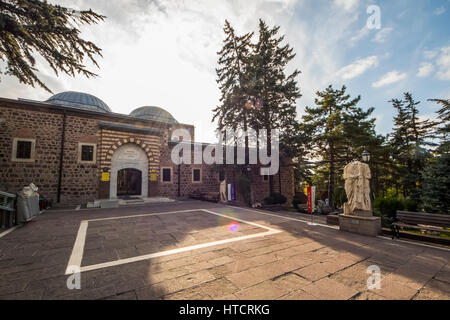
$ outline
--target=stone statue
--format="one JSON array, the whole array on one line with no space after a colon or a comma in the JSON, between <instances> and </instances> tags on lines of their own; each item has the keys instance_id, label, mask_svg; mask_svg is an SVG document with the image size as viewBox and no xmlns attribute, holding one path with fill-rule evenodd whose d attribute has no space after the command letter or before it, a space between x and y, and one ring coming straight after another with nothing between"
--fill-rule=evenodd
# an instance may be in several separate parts
<instances>
[{"instance_id":1,"label":"stone statue","mask_svg":"<svg viewBox=\"0 0 450 320\"><path fill-rule=\"evenodd\" d=\"M367 216L372 216L372 208L370 196L370 182L371 174L369 166L366 164L358 161L354 161L345 166L343 178L345 179L345 189L347 196L348 202L344 204L344 214L348 215Z\"/></svg>"},{"instance_id":2,"label":"stone statue","mask_svg":"<svg viewBox=\"0 0 450 320\"><path fill-rule=\"evenodd\" d=\"M226 180L223 180L220 184L220 201L223 202L227 202L227 196L226 191L227 193L227 187Z\"/></svg>"}]
</instances>

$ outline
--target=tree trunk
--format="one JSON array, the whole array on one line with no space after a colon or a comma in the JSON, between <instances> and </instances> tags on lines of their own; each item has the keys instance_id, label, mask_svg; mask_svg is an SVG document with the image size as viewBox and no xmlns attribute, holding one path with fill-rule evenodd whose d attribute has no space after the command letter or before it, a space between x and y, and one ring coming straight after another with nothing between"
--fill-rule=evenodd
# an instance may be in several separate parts
<instances>
[{"instance_id":1,"label":"tree trunk","mask_svg":"<svg viewBox=\"0 0 450 320\"><path fill-rule=\"evenodd\" d=\"M328 195L329 205L332 210L336 209L335 208L334 203L334 191L335 171L335 156L334 154L333 143L330 143L330 161L329 174Z\"/></svg>"},{"instance_id":2,"label":"tree trunk","mask_svg":"<svg viewBox=\"0 0 450 320\"><path fill-rule=\"evenodd\" d=\"M271 131L270 126L267 130L267 152L269 159L271 156ZM274 184L273 175L269 175L269 191L270 195L274 193Z\"/></svg>"}]
</instances>

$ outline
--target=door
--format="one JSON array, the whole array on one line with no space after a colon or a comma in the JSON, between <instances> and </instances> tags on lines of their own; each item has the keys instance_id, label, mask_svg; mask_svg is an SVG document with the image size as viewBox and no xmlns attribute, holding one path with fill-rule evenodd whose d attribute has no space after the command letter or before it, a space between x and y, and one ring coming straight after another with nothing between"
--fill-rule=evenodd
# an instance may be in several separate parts
<instances>
[{"instance_id":1,"label":"door","mask_svg":"<svg viewBox=\"0 0 450 320\"><path fill-rule=\"evenodd\" d=\"M131 168L126 168L128 169L123 169L118 171L117 182L117 196L126 196L141 195L142 189L141 190L142 184L142 172L139 170Z\"/></svg>"}]
</instances>

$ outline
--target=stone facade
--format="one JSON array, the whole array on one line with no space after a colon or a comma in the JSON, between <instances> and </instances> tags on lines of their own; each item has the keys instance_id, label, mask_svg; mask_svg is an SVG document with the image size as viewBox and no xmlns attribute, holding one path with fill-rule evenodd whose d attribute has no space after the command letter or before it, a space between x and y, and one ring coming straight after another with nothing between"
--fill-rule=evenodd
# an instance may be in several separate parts
<instances>
[{"instance_id":1,"label":"stone facade","mask_svg":"<svg viewBox=\"0 0 450 320\"><path fill-rule=\"evenodd\" d=\"M189 129L194 142L194 127L190 125L162 123L155 121L111 113L110 114L51 105L44 103L5 99L0 98L0 119L4 119L0 124L0 190L15 193L30 183L34 183L43 197L50 199L55 203L59 200L61 204L83 204L98 199L111 198L111 184L115 181L102 181L102 173L110 173L114 165L113 161L115 152L125 145L132 145L142 150L146 158L147 171L142 182L147 184L146 193L141 196L187 197L195 191L206 192L219 191L220 178L219 171L223 169L227 183L236 183L239 172L233 165L222 166L201 164L197 165L174 165L171 160L172 146L169 142L169 136L174 129L181 128ZM290 203L294 194L293 168L289 165L281 167L280 175L273 176L274 192L279 192L279 182L281 178L281 193L285 195ZM269 181L259 174L259 167L253 164L250 176L255 201L261 201L269 195ZM18 138L34 141L33 158L26 161L13 160L14 140ZM95 154L94 161L87 163L80 161L80 147L83 143L94 146ZM164 183L161 178L161 168L171 168L172 181ZM192 177L194 168L201 170L201 180L197 182ZM236 190L237 201L242 200L239 190ZM156 175L157 179L153 181L149 178Z\"/></svg>"}]
</instances>

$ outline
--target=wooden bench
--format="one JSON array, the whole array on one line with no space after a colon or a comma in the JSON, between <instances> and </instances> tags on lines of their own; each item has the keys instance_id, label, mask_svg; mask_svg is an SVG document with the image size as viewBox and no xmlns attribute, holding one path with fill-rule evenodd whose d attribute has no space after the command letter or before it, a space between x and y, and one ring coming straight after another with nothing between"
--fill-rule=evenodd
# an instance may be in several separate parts
<instances>
[{"instance_id":1,"label":"wooden bench","mask_svg":"<svg viewBox=\"0 0 450 320\"><path fill-rule=\"evenodd\" d=\"M218 192L200 192L196 190L190 194L190 198L203 201L216 202L216 203L220 201L220 193Z\"/></svg>"},{"instance_id":2,"label":"wooden bench","mask_svg":"<svg viewBox=\"0 0 450 320\"><path fill-rule=\"evenodd\" d=\"M400 229L413 229L430 231L434 231L442 233L446 233L450 234L450 230L444 228L450 228L450 215L438 214L423 213L402 211L397 211L396 220L391 226L392 234L392 239L396 238L394 237L400 238Z\"/></svg>"},{"instance_id":3,"label":"wooden bench","mask_svg":"<svg viewBox=\"0 0 450 320\"><path fill-rule=\"evenodd\" d=\"M0 228L7 228L11 227L16 224L16 212L15 207L16 195L0 191Z\"/></svg>"}]
</instances>

